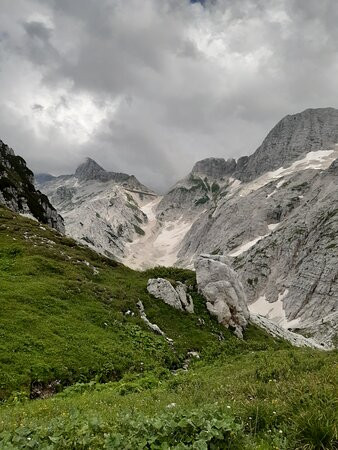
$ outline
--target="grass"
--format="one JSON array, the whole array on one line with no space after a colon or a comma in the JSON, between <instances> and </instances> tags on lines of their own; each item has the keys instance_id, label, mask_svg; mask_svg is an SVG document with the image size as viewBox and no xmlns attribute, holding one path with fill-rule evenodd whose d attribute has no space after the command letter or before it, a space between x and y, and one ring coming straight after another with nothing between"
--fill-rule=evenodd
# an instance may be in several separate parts
<instances>
[{"instance_id":1,"label":"grass","mask_svg":"<svg viewBox=\"0 0 338 450\"><path fill-rule=\"evenodd\" d=\"M0 400L0 448L84 448L253 448L262 449L279 448L330 449L337 448L336 409L337 354L292 348L285 342L274 339L255 327L248 327L242 342L208 315L202 298L196 292L194 272L186 270L159 267L145 272L136 272L101 256L48 228L0 207ZM153 298L145 291L149 277L164 277L174 282L181 281L189 285L195 306L195 314L180 312ZM151 332L140 318L136 303L141 299L149 320L157 324L174 342L173 347L162 337ZM188 372L181 369L189 351L197 351L201 359L192 361Z\"/></svg>"},{"instance_id":2,"label":"grass","mask_svg":"<svg viewBox=\"0 0 338 450\"><path fill-rule=\"evenodd\" d=\"M230 358L225 355L212 363L196 362L188 372L181 371L175 375L169 373L136 375L127 377L117 383L76 385L49 399L26 402L17 404L9 403L0 410L0 428L7 430L0 435L6 445L12 444L17 439L20 445L36 441L36 447L49 444L56 448L174 448L180 444L192 446L200 440L200 448L273 449L305 448L312 449L334 449L338 445L336 424L337 396L335 381L337 367L334 353L327 354L306 350L284 350L255 352Z\"/></svg>"}]
</instances>

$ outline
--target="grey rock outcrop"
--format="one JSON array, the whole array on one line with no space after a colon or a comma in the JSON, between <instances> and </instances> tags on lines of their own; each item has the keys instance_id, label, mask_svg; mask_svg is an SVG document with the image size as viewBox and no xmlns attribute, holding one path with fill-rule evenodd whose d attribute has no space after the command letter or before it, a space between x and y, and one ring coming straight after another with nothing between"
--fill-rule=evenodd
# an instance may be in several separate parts
<instances>
[{"instance_id":1,"label":"grey rock outcrop","mask_svg":"<svg viewBox=\"0 0 338 450\"><path fill-rule=\"evenodd\" d=\"M63 233L64 231L64 223L62 218L51 204L47 196L34 188L34 176L32 171L26 167L26 163L23 158L15 155L14 151L0 140L0 202L15 212L27 215L34 218L40 222L58 230Z\"/></svg>"},{"instance_id":2,"label":"grey rock outcrop","mask_svg":"<svg viewBox=\"0 0 338 450\"><path fill-rule=\"evenodd\" d=\"M236 162L233 158L226 160L222 158L207 158L197 162L192 169L192 173L213 178L221 178L234 172L236 168Z\"/></svg>"},{"instance_id":3,"label":"grey rock outcrop","mask_svg":"<svg viewBox=\"0 0 338 450\"><path fill-rule=\"evenodd\" d=\"M154 296L155 298L163 300L167 304L176 309L184 310L190 313L194 313L194 308L193 301L190 295L191 294L187 294L187 289L186 285L178 281L175 288L168 280L161 278L156 279L149 279L148 281L147 288L148 292Z\"/></svg>"},{"instance_id":4,"label":"grey rock outcrop","mask_svg":"<svg viewBox=\"0 0 338 450\"><path fill-rule=\"evenodd\" d=\"M246 297L243 287L236 273L231 267L229 259L224 256L214 255L200 255L195 262L196 275L198 288L199 292L205 297L208 311L217 317L218 321L226 327L233 327L237 336L242 338L242 333L248 322L249 314Z\"/></svg>"},{"instance_id":5,"label":"grey rock outcrop","mask_svg":"<svg viewBox=\"0 0 338 450\"><path fill-rule=\"evenodd\" d=\"M324 344L320 344L315 340L311 338L307 338L299 334L286 330L267 318L260 315L250 314L250 322L258 327L263 329L273 336L277 338L283 339L289 342L294 346L299 347L305 347L314 348L322 350L328 350L331 348Z\"/></svg>"},{"instance_id":6,"label":"grey rock outcrop","mask_svg":"<svg viewBox=\"0 0 338 450\"><path fill-rule=\"evenodd\" d=\"M222 200L226 201L233 190L234 184L251 182L267 173L282 168L287 168L310 152L333 149L338 140L338 109L330 108L319 108L317 109L308 109L300 113L284 117L269 133L261 145L252 155L242 157L237 160L220 158L207 158L196 163L188 176L176 183L162 199L157 208L157 216L159 221L172 221L183 217L187 220L194 221L207 209L208 214L212 213Z\"/></svg>"},{"instance_id":7,"label":"grey rock outcrop","mask_svg":"<svg viewBox=\"0 0 338 450\"><path fill-rule=\"evenodd\" d=\"M167 337L165 333L160 329L158 325L153 323L149 321L145 312L144 306L141 300L137 301L137 306L140 312L140 316L141 318L150 329L154 332L164 337L168 343L173 344L173 340Z\"/></svg>"}]
</instances>

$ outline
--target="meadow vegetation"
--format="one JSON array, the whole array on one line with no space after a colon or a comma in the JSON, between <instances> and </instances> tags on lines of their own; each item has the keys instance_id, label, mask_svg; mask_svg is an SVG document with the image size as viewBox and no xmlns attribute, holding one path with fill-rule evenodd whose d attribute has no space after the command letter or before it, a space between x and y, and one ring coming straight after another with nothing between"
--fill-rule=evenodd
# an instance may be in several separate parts
<instances>
[{"instance_id":1,"label":"meadow vegetation","mask_svg":"<svg viewBox=\"0 0 338 450\"><path fill-rule=\"evenodd\" d=\"M73 448L88 449L104 448L111 449L182 449L186 448L207 449L338 449L337 424L337 353L293 348L285 342L273 338L253 326L248 327L243 340L239 340L210 317L205 308L203 299L196 291L194 272L186 270L159 267L143 272L136 272L102 256L37 222L19 216L0 206L0 401L0 449L28 448L57 449ZM173 283L183 281L189 286L195 305L195 314L180 312L153 298L146 291L147 279L156 276L165 277ZM173 345L147 328L141 319L137 305L138 299L143 302L148 319L159 326L173 341ZM192 357L188 370L183 370L191 351L199 353L199 359Z\"/></svg>"}]
</instances>

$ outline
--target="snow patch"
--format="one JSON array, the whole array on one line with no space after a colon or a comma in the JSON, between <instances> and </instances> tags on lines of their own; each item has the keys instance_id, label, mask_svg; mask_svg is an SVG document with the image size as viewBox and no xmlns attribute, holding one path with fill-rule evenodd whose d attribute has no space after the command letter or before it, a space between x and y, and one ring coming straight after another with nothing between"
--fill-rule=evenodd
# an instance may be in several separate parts
<instances>
[{"instance_id":1,"label":"snow patch","mask_svg":"<svg viewBox=\"0 0 338 450\"><path fill-rule=\"evenodd\" d=\"M270 182L294 173L295 172L309 169L322 170L327 169L330 165L338 156L338 148L330 150L320 150L307 153L305 157L292 163L289 167L286 168L282 167L274 171L268 172L259 177L253 181L242 186L239 193L240 196L245 196L252 192L261 188ZM282 180L276 184L276 189L280 188L285 181ZM275 191L268 195L271 196L275 193Z\"/></svg>"},{"instance_id":2,"label":"snow patch","mask_svg":"<svg viewBox=\"0 0 338 450\"><path fill-rule=\"evenodd\" d=\"M268 225L269 230L273 231L280 225L280 221L279 223L275 223L269 224Z\"/></svg>"},{"instance_id":3,"label":"snow patch","mask_svg":"<svg viewBox=\"0 0 338 450\"><path fill-rule=\"evenodd\" d=\"M163 225L159 224L156 217L156 207L162 198L158 198L141 208L148 218L148 223L144 228L145 235L127 245L128 253L125 263L129 266L136 269L153 267L157 265L168 266L172 266L176 262L180 244L186 234L192 226L192 222L184 220L182 216L176 221L167 222Z\"/></svg>"},{"instance_id":4,"label":"snow patch","mask_svg":"<svg viewBox=\"0 0 338 450\"><path fill-rule=\"evenodd\" d=\"M268 235L262 235L264 236L259 236L256 238L238 247L233 251L230 252L228 256L235 257L239 256L240 255L251 248L252 247L258 242L262 239Z\"/></svg>"},{"instance_id":5,"label":"snow patch","mask_svg":"<svg viewBox=\"0 0 338 450\"><path fill-rule=\"evenodd\" d=\"M267 301L265 295L259 297L255 302L248 306L250 313L257 314L263 316L272 321L281 327L286 329L294 327L298 325L300 321L299 319L295 319L291 321L287 320L284 308L283 301L289 293L287 288L283 293L279 294L277 301L272 303Z\"/></svg>"}]
</instances>

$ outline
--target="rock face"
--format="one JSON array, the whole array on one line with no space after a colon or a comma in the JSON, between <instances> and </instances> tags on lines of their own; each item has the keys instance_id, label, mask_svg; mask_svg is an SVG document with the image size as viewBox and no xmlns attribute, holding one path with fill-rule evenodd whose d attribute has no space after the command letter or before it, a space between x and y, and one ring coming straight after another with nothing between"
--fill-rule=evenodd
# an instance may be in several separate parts
<instances>
[{"instance_id":1,"label":"rock face","mask_svg":"<svg viewBox=\"0 0 338 450\"><path fill-rule=\"evenodd\" d=\"M206 305L209 312L217 317L218 321L227 327L233 327L237 336L242 338L242 332L248 323L249 315L246 296L242 285L235 271L231 268L229 259L224 256L214 255L202 255L196 260L195 264L197 283L199 292L207 299Z\"/></svg>"},{"instance_id":2,"label":"rock face","mask_svg":"<svg viewBox=\"0 0 338 450\"><path fill-rule=\"evenodd\" d=\"M171 283L167 280L162 278L158 278L156 279L149 279L148 281L147 288L148 292L154 296L155 298L163 300L167 304L171 306L176 309L184 310L190 313L194 313L194 308L193 301L191 297L187 292L187 288L185 284L178 281L176 287L173 287Z\"/></svg>"},{"instance_id":3,"label":"rock face","mask_svg":"<svg viewBox=\"0 0 338 450\"><path fill-rule=\"evenodd\" d=\"M222 158L208 158L197 162L194 166L192 170L193 174L205 176L211 178L221 178L234 172L236 168L236 163L235 159L230 159L226 160Z\"/></svg>"},{"instance_id":4,"label":"rock face","mask_svg":"<svg viewBox=\"0 0 338 450\"><path fill-rule=\"evenodd\" d=\"M182 241L177 264L188 267L198 254L205 252L229 255L233 260L233 266L237 271L242 281L251 308L261 314L267 313L267 317L274 320L282 326L296 331L306 325L311 335L323 337L323 333L316 333L311 324L319 324L320 320L337 311L338 301L338 185L337 161L338 152L334 148L331 153L314 152L303 167L299 164L296 170L279 170L276 176L255 180L249 183L243 183L219 201L215 209L209 209L198 217ZM328 345L333 344L335 334L327 334L327 340L321 341ZM262 303L263 308L256 309Z\"/></svg>"},{"instance_id":5,"label":"rock face","mask_svg":"<svg viewBox=\"0 0 338 450\"><path fill-rule=\"evenodd\" d=\"M297 330L300 333L305 336L311 336L316 342L321 343L322 346L337 347L338 325L338 311L333 313L314 322L311 321L300 324Z\"/></svg>"},{"instance_id":6,"label":"rock face","mask_svg":"<svg viewBox=\"0 0 338 450\"><path fill-rule=\"evenodd\" d=\"M13 150L0 140L0 202L16 212L30 216L43 223L64 233L64 225L62 217L58 214L55 208L51 204L47 196L34 188L34 177L32 172L28 169L24 160L20 157L15 155Z\"/></svg>"},{"instance_id":7,"label":"rock face","mask_svg":"<svg viewBox=\"0 0 338 450\"><path fill-rule=\"evenodd\" d=\"M269 133L261 145L255 152L255 153L247 158L245 157L239 161L240 165L235 172L235 176L243 181L250 181L267 172L282 167L286 167L309 152L324 149L331 149L338 141L338 110L333 108L319 108L317 109L308 109L300 113L284 117Z\"/></svg>"}]
</instances>

